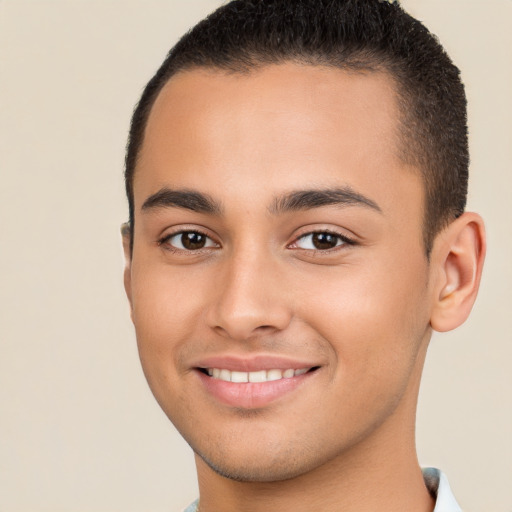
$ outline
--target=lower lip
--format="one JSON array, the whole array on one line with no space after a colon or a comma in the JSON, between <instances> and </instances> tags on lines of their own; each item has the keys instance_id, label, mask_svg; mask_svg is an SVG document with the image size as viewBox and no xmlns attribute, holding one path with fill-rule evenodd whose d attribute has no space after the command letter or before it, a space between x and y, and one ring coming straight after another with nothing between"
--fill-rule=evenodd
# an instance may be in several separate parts
<instances>
[{"instance_id":1,"label":"lower lip","mask_svg":"<svg viewBox=\"0 0 512 512\"><path fill-rule=\"evenodd\" d=\"M198 370L197 373L208 393L221 402L232 407L248 409L255 409L264 407L292 392L300 386L314 374L319 370L288 378L283 378L278 380L259 383L234 383L211 377Z\"/></svg>"}]
</instances>

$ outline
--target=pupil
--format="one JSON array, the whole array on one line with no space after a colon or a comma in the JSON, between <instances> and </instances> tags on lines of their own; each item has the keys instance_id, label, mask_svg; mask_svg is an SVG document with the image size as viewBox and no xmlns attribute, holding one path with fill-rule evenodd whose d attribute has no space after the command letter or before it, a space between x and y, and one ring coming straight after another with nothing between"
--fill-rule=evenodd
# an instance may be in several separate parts
<instances>
[{"instance_id":1,"label":"pupil","mask_svg":"<svg viewBox=\"0 0 512 512\"><path fill-rule=\"evenodd\" d=\"M327 233L314 233L313 236L313 244L316 249L330 249L336 247L337 243L337 236Z\"/></svg>"},{"instance_id":2,"label":"pupil","mask_svg":"<svg viewBox=\"0 0 512 512\"><path fill-rule=\"evenodd\" d=\"M206 238L205 236L199 233L195 232L186 232L188 233L183 233L181 237L181 241L183 245L186 249L192 250L199 249L203 248L205 246Z\"/></svg>"}]
</instances>

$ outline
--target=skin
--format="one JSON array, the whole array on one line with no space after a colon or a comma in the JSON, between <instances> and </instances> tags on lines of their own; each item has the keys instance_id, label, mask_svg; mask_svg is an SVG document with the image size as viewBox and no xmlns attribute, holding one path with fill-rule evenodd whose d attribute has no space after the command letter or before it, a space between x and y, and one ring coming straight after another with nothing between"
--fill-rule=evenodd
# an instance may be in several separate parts
<instances>
[{"instance_id":1,"label":"skin","mask_svg":"<svg viewBox=\"0 0 512 512\"><path fill-rule=\"evenodd\" d=\"M405 165L399 158L398 113L392 81L384 73L354 74L328 68L288 63L264 67L243 75L200 69L176 74L164 88L151 111L134 181L135 221L133 254L125 236L126 262L125 280L143 368L150 386L161 407L196 453L202 512L278 510L285 511L433 511L434 504L423 483L415 452L414 421L420 378L432 327L445 331L463 323L475 299L485 250L482 221L476 214L464 214L438 236L429 262L423 244L423 186L418 170ZM252 357L257 354L299 359L318 366L294 390L261 407L234 407L217 400L206 390L196 368L199 360L212 356ZM362 195L372 203L335 204L279 212L271 211L277 197L299 190L331 190L341 188ZM222 211L200 212L167 204L143 208L145 202L163 189L192 191L208 195ZM182 231L198 231L208 236L206 247L196 250L180 249ZM311 232L333 233L336 248L313 250Z\"/></svg>"}]
</instances>

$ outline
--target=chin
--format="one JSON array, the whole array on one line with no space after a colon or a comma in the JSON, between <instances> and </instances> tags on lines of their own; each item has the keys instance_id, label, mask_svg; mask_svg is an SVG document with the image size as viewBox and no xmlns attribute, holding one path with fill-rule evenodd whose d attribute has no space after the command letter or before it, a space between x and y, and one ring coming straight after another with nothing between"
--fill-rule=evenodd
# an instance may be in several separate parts
<instances>
[{"instance_id":1,"label":"chin","mask_svg":"<svg viewBox=\"0 0 512 512\"><path fill-rule=\"evenodd\" d=\"M294 467L276 467L276 465L252 464L237 465L231 464L227 464L223 462L216 464L198 454L205 463L216 473L225 478L236 481L243 482L249 482L268 483L289 480L297 477L306 472Z\"/></svg>"},{"instance_id":2,"label":"chin","mask_svg":"<svg viewBox=\"0 0 512 512\"><path fill-rule=\"evenodd\" d=\"M294 454L280 453L266 454L262 449L258 450L258 454L231 455L209 453L205 454L194 449L195 453L200 457L211 470L220 475L231 480L243 482L253 482L266 483L290 480L308 472L323 463L317 460L304 450Z\"/></svg>"}]
</instances>

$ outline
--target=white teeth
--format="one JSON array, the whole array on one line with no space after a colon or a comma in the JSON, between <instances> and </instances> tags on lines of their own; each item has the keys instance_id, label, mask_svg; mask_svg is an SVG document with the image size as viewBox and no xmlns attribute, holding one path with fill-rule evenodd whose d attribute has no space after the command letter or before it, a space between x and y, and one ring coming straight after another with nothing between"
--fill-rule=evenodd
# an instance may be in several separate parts
<instances>
[{"instance_id":1,"label":"white teeth","mask_svg":"<svg viewBox=\"0 0 512 512\"><path fill-rule=\"evenodd\" d=\"M264 370L260 371L254 372L249 372L248 374L249 378L249 382L265 382L267 379L266 373L268 373Z\"/></svg>"},{"instance_id":2,"label":"white teeth","mask_svg":"<svg viewBox=\"0 0 512 512\"><path fill-rule=\"evenodd\" d=\"M241 383L250 381L249 380L249 374L246 372L231 371L231 381L234 382Z\"/></svg>"},{"instance_id":3,"label":"white teeth","mask_svg":"<svg viewBox=\"0 0 512 512\"><path fill-rule=\"evenodd\" d=\"M283 378L282 371L278 369L267 370L267 380L270 381L279 380Z\"/></svg>"},{"instance_id":4,"label":"white teeth","mask_svg":"<svg viewBox=\"0 0 512 512\"><path fill-rule=\"evenodd\" d=\"M246 382L257 383L279 380L285 378L286 379L305 374L311 368L293 369L288 369L284 370L276 369L264 370L251 372L231 371L226 369L210 368L206 368L208 375L216 379L219 379L227 382L242 383L248 383Z\"/></svg>"}]
</instances>

